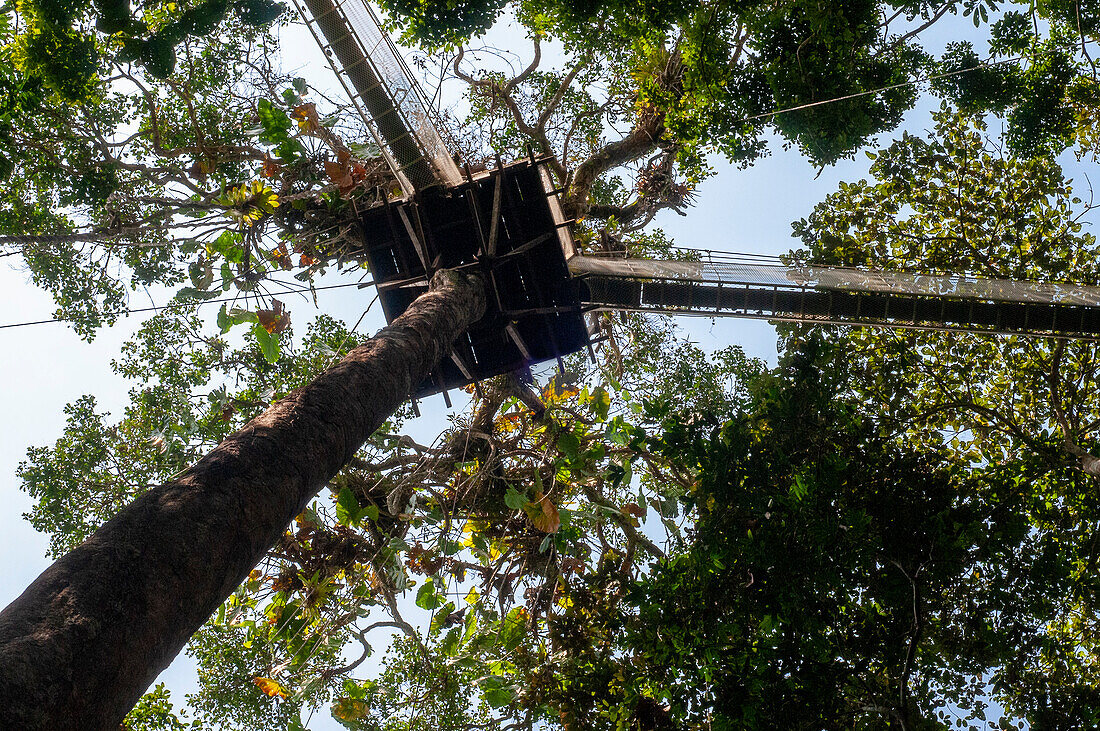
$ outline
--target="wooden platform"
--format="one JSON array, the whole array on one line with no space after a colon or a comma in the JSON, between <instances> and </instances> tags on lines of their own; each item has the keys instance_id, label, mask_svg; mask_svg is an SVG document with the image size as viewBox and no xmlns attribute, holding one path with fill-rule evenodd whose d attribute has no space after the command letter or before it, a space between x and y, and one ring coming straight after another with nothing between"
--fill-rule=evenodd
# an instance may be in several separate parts
<instances>
[{"instance_id":1,"label":"wooden platform","mask_svg":"<svg viewBox=\"0 0 1100 731\"><path fill-rule=\"evenodd\" d=\"M544 361L551 361L586 347L590 341L576 287L571 285L566 259L574 245L543 159L527 159L474 175L468 173L463 184L450 188L437 187L362 213L363 252L373 274L387 323L398 317L427 286L428 278L438 269L475 268L484 272L490 284L487 314L454 343L452 354L417 390L416 397L456 388Z\"/></svg>"}]
</instances>

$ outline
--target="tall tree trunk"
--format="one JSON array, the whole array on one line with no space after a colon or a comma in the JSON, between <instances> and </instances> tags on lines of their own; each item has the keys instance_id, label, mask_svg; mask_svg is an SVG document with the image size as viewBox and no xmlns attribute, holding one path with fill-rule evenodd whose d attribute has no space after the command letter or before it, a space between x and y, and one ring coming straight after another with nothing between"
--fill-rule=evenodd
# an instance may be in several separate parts
<instances>
[{"instance_id":1,"label":"tall tree trunk","mask_svg":"<svg viewBox=\"0 0 1100 731\"><path fill-rule=\"evenodd\" d=\"M134 703L207 618L230 595L298 513L429 373L460 333L485 312L484 280L476 276L441 271L433 278L431 290L419 298L404 315L307 386L286 396L221 444L174 481L145 493L39 576L0 616L0 729L80 730L115 729Z\"/></svg>"}]
</instances>

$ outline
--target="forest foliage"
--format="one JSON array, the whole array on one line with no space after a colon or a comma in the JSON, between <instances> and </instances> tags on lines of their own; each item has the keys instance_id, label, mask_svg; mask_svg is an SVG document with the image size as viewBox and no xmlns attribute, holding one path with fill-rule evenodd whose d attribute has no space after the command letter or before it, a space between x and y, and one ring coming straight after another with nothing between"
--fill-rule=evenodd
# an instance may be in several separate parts
<instances>
[{"instance_id":1,"label":"forest foliage","mask_svg":"<svg viewBox=\"0 0 1100 731\"><path fill-rule=\"evenodd\" d=\"M287 531L260 566L190 642L200 686L181 711L162 687L150 691L125 723L132 729L228 728L301 729L322 706L349 729L490 728L945 728L957 724L1060 729L1100 724L1096 595L1100 407L1094 343L963 334L783 327L780 366L770 369L732 345L707 355L661 318L602 314L595 361L574 355L559 373L512 374L485 383L432 444L405 435L406 412L395 414ZM443 123L470 165L526 154L527 145L555 156L554 170L583 251L667 257L678 253L653 221L664 210L686 213L716 154L747 167L777 145L795 148L817 167L853 154L893 131L917 101L920 78L945 102L926 135L906 133L874 150L869 180L844 183L794 228L800 261L1098 283L1096 241L1084 228L1090 208L1053 158L1058 153L1096 154L1099 88L1088 48L1100 31L1100 9L1088 3L901 2L511 3L531 45L515 69L480 66L476 35L494 23L504 3L388 1L392 26L465 91L469 114ZM65 431L53 445L32 448L18 475L36 503L28 517L60 555L143 491L181 471L234 430L351 350L362 336L326 315L295 331L282 293L309 289L326 270L358 278L355 211L391 196L395 182L351 112L279 68L276 27L291 17L268 0L136 3L27 0L0 9L0 242L56 300L58 314L89 339L124 312L130 290L154 284L175 290L174 307L146 321L113 364L133 388L123 413L105 414L90 394L67 406ZM954 20L982 29L988 41L951 43L938 58L921 45L928 31ZM564 61L544 66L542 46L554 44ZM235 297L206 319L201 303ZM990 116L1003 118L1004 137L991 135Z\"/></svg>"}]
</instances>

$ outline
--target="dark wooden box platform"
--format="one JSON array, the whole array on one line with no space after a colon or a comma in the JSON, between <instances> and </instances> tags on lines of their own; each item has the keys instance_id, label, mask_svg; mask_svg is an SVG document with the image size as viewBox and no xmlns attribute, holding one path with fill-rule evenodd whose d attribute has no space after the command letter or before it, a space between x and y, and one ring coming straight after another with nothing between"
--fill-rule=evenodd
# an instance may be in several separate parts
<instances>
[{"instance_id":1,"label":"dark wooden box platform","mask_svg":"<svg viewBox=\"0 0 1100 731\"><path fill-rule=\"evenodd\" d=\"M590 342L576 286L571 282L565 258L574 245L543 160L526 159L471 176L462 184L449 188L435 187L407 199L370 209L362 214L363 251L373 274L387 323L399 316L426 288L431 274L440 269L475 268L485 273L489 283L489 302L486 314L454 343L452 354L422 383L415 396L423 396L466 385L541 362L554 360L586 347Z\"/></svg>"}]
</instances>

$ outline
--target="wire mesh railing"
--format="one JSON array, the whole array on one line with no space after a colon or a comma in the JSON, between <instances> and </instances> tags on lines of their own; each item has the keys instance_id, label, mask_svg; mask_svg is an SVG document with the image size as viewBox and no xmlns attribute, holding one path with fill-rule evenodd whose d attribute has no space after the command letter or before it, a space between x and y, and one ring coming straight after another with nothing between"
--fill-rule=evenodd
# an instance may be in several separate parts
<instances>
[{"instance_id":1,"label":"wire mesh railing","mask_svg":"<svg viewBox=\"0 0 1100 731\"><path fill-rule=\"evenodd\" d=\"M957 274L932 274L904 271L867 270L858 268L814 265L785 265L777 257L698 250L677 250L685 259L653 261L618 257L614 255L577 256L570 259L569 266L574 274L590 274L631 279L668 280L738 286L754 286L833 291L879 293L924 297L966 299L1001 302L1100 306L1100 287L1079 283L996 279Z\"/></svg>"},{"instance_id":2,"label":"wire mesh railing","mask_svg":"<svg viewBox=\"0 0 1100 731\"><path fill-rule=\"evenodd\" d=\"M395 45L382 28L377 17L364 0L294 0L297 9L319 45L352 103L366 123L406 195L440 184L455 185L461 181L460 172L438 130L434 115L418 84L408 72Z\"/></svg>"}]
</instances>

